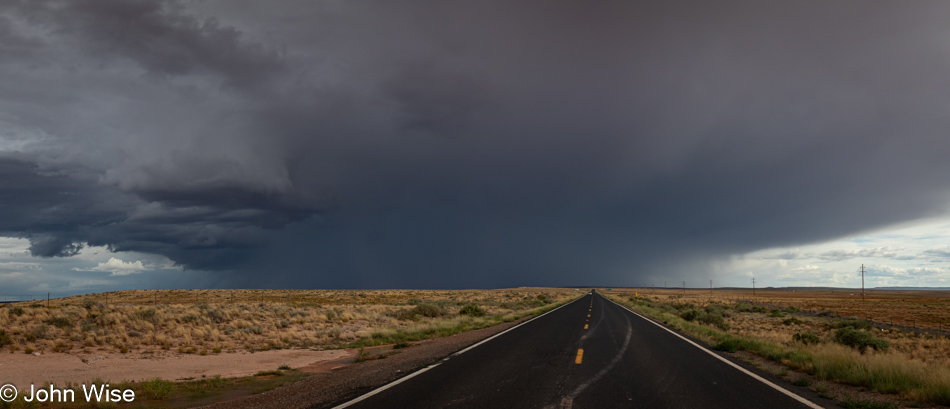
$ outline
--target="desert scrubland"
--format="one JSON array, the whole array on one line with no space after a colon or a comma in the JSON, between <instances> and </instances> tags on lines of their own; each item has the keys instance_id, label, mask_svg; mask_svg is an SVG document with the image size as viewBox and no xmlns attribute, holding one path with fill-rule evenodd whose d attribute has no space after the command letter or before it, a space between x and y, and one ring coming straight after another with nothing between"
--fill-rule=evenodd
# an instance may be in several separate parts
<instances>
[{"instance_id":1,"label":"desert scrubland","mask_svg":"<svg viewBox=\"0 0 950 409\"><path fill-rule=\"evenodd\" d=\"M0 326L4 331L0 345L10 353L56 352L64 354L78 349L124 353L148 349L160 349L202 355L226 352L291 348L335 348L354 343L369 345L417 340L462 331L521 316L524 312L575 296L574 289L526 289L421 291L406 290L132 290L57 299L50 301L22 302L6 305L0 312Z\"/></svg>"},{"instance_id":2,"label":"desert scrubland","mask_svg":"<svg viewBox=\"0 0 950 409\"><path fill-rule=\"evenodd\" d=\"M829 399L826 381L856 386L875 392L895 396L913 404L950 405L950 341L945 323L950 322L950 292L919 290L872 290L862 299L860 290L838 289L793 290L779 289L757 290L754 296L751 290L604 289L603 294L635 310L657 319L707 343L715 349L730 352L742 351L757 355L792 371L780 370L782 376L807 375L818 382L810 386ZM795 378L797 382L807 385L812 381Z\"/></svg>"},{"instance_id":3,"label":"desert scrubland","mask_svg":"<svg viewBox=\"0 0 950 409\"><path fill-rule=\"evenodd\" d=\"M275 387L306 377L308 372L330 370L348 362L385 357L412 343L477 329L543 312L581 295L581 290L548 288L519 288L494 290L130 290L46 300L5 304L0 309L0 369L5 375L3 381L20 386L49 383L60 386L93 381L123 385L140 391L136 402L146 406L187 407Z\"/></svg>"}]
</instances>

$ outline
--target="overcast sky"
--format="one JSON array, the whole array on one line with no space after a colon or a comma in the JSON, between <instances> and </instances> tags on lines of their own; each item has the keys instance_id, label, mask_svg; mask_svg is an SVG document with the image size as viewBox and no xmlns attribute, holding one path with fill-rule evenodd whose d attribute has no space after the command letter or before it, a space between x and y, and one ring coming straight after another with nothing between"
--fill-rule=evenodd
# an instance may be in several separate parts
<instances>
[{"instance_id":1,"label":"overcast sky","mask_svg":"<svg viewBox=\"0 0 950 409\"><path fill-rule=\"evenodd\" d=\"M262 1L0 0L0 252L0 294L69 294L127 288L257 287L269 288L443 288L651 284L663 281L746 286L752 274L765 285L861 285L854 277L861 262L870 267L877 285L944 285L950 277L950 140L950 3L937 1L636 1L570 2Z\"/></svg>"}]
</instances>

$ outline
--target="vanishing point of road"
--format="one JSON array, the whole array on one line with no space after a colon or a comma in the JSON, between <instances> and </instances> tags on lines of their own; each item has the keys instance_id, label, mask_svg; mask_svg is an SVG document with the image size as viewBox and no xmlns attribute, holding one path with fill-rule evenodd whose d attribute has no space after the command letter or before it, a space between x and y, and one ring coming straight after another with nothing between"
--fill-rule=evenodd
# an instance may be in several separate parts
<instances>
[{"instance_id":1,"label":"vanishing point of road","mask_svg":"<svg viewBox=\"0 0 950 409\"><path fill-rule=\"evenodd\" d=\"M816 408L820 407L732 364L725 359L593 292L588 295L465 350L420 371L338 406L356 409L375 408L655 408Z\"/></svg>"}]
</instances>

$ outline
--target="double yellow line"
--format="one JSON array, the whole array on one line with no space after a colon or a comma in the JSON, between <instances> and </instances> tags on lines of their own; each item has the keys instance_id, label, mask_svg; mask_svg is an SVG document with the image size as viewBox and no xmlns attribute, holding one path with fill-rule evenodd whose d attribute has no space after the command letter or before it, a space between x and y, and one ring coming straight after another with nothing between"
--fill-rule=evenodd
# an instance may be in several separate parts
<instances>
[{"instance_id":1,"label":"double yellow line","mask_svg":"<svg viewBox=\"0 0 950 409\"><path fill-rule=\"evenodd\" d=\"M583 352L584 352L583 348L579 348L575 359L575 364L581 364L583 359ZM592 297L588 315L586 320L585 318L585 322L588 322L591 316L593 300L593 297ZM586 331L589 327L589 324L585 323L584 328Z\"/></svg>"}]
</instances>

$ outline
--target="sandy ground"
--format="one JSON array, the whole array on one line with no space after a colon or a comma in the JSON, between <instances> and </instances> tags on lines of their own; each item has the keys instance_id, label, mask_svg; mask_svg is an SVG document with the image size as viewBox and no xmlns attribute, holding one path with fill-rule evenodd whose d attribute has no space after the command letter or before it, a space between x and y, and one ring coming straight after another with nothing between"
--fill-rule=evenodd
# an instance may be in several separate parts
<instances>
[{"instance_id":1,"label":"sandy ground","mask_svg":"<svg viewBox=\"0 0 950 409\"><path fill-rule=\"evenodd\" d=\"M167 380L208 377L219 375L226 377L236 377L253 375L259 371L275 370L283 364L295 368L311 368L327 366L332 361L347 357L353 354L345 350L314 351L308 350L274 350L251 353L242 352L201 355L187 355L169 351L116 353L45 353L38 356L21 353L0 353L0 384L12 383L19 388L28 387L31 383L38 386L48 382L63 386L66 382L83 383L99 378L108 382L135 381L160 377Z\"/></svg>"}]
</instances>

